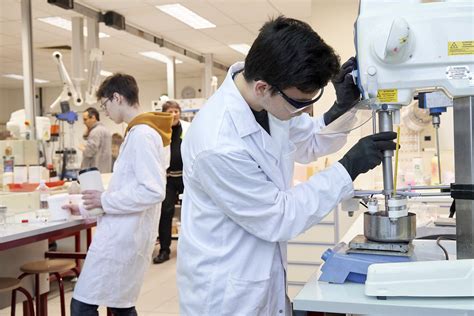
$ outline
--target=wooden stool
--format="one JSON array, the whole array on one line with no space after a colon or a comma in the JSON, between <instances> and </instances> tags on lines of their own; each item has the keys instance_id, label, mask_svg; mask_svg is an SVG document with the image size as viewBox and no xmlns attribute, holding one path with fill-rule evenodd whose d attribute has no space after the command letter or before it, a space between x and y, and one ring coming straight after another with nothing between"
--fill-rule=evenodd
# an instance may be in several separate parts
<instances>
[{"instance_id":1,"label":"wooden stool","mask_svg":"<svg viewBox=\"0 0 474 316\"><path fill-rule=\"evenodd\" d=\"M43 314L43 310L41 308L40 297L39 274L44 273L48 273L49 275L53 275L57 278L60 294L61 312L61 316L66 316L65 305L64 291L63 280L60 274L74 269L76 265L74 261L68 260L63 260L57 259L51 260L47 260L43 260L31 262L25 264L20 267L20 271L25 272L18 278L21 279L28 275L35 274L35 290L36 312L38 316L40 316ZM43 306L44 310L46 310L47 306ZM44 303L47 304L47 301Z\"/></svg>"},{"instance_id":2,"label":"wooden stool","mask_svg":"<svg viewBox=\"0 0 474 316\"><path fill-rule=\"evenodd\" d=\"M28 315L34 316L33 300L31 296L28 291L21 286L21 280L14 278L6 278L0 277L0 293L11 291L12 292L11 309L11 315L14 316L16 307L16 291L20 291L26 296L27 300L28 311Z\"/></svg>"}]
</instances>

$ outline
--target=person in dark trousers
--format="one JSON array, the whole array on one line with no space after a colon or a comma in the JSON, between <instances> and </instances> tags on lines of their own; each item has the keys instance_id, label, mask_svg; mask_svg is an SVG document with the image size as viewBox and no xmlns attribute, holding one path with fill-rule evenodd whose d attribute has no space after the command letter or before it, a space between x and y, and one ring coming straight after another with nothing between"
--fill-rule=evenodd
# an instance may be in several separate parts
<instances>
[{"instance_id":1,"label":"person in dark trousers","mask_svg":"<svg viewBox=\"0 0 474 316\"><path fill-rule=\"evenodd\" d=\"M190 123L180 120L181 108L177 102L169 100L163 106L162 111L173 114L173 118L172 133L170 149L170 165L167 172L166 196L164 202L163 200L159 228L159 235L160 249L159 254L152 260L156 264L160 264L170 259L170 249L172 237L172 220L174 215L175 209L179 194L183 193L184 188L182 174L182 169L183 165L181 155L181 143L184 135Z\"/></svg>"}]
</instances>

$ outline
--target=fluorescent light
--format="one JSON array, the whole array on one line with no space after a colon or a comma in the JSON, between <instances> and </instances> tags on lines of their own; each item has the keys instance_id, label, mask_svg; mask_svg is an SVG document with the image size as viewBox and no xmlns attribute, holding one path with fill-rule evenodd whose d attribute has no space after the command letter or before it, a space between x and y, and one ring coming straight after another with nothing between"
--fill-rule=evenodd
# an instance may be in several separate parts
<instances>
[{"instance_id":1,"label":"fluorescent light","mask_svg":"<svg viewBox=\"0 0 474 316\"><path fill-rule=\"evenodd\" d=\"M25 78L21 75L15 74L6 74L2 76L11 79L22 80ZM36 83L46 83L50 82L48 80L40 79L35 78L34 81Z\"/></svg>"},{"instance_id":2,"label":"fluorescent light","mask_svg":"<svg viewBox=\"0 0 474 316\"><path fill-rule=\"evenodd\" d=\"M100 73L101 76L107 77L113 75L113 73L105 70L101 70ZM86 68L85 67L84 72L88 72L88 69Z\"/></svg>"},{"instance_id":3,"label":"fluorescent light","mask_svg":"<svg viewBox=\"0 0 474 316\"><path fill-rule=\"evenodd\" d=\"M111 36L107 34L102 32L99 32L99 38L107 38ZM84 27L84 36L87 37L88 35L87 27Z\"/></svg>"},{"instance_id":4,"label":"fluorescent light","mask_svg":"<svg viewBox=\"0 0 474 316\"><path fill-rule=\"evenodd\" d=\"M153 51L147 51L145 52L140 52L140 54L146 57L159 61L164 63L168 63L169 61L169 57L157 52ZM175 64L180 64L184 62L178 59L175 59Z\"/></svg>"},{"instance_id":5,"label":"fluorescent light","mask_svg":"<svg viewBox=\"0 0 474 316\"><path fill-rule=\"evenodd\" d=\"M251 46L247 44L230 44L229 47L240 53L244 55L247 55L249 50L250 50Z\"/></svg>"},{"instance_id":6,"label":"fluorescent light","mask_svg":"<svg viewBox=\"0 0 474 316\"><path fill-rule=\"evenodd\" d=\"M107 77L113 75L113 73L108 71L102 70L100 72L101 77L102 76Z\"/></svg>"},{"instance_id":7,"label":"fluorescent light","mask_svg":"<svg viewBox=\"0 0 474 316\"><path fill-rule=\"evenodd\" d=\"M170 4L166 5L157 5L156 8L167 14L196 29L213 28L217 26L214 24L190 10L180 4Z\"/></svg>"},{"instance_id":8,"label":"fluorescent light","mask_svg":"<svg viewBox=\"0 0 474 316\"><path fill-rule=\"evenodd\" d=\"M66 30L71 31L72 29L72 22L69 20L59 17L47 17L43 18L38 18L39 21L58 27ZM110 37L107 33L99 32L99 38L105 38ZM87 27L84 27L84 36L88 37L87 36Z\"/></svg>"}]
</instances>

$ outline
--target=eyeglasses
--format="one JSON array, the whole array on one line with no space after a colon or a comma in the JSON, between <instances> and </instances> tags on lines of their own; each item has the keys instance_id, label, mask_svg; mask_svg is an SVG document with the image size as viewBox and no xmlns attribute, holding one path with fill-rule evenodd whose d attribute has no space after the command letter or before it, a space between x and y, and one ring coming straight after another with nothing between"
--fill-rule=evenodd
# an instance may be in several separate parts
<instances>
[{"instance_id":1,"label":"eyeglasses","mask_svg":"<svg viewBox=\"0 0 474 316\"><path fill-rule=\"evenodd\" d=\"M325 88L321 88L319 95L314 98L314 99L306 101L299 101L292 98L286 95L282 90L275 86L274 86L277 91L294 109L290 109L288 108L292 113L296 113L302 111L306 108L318 101L322 96Z\"/></svg>"},{"instance_id":2,"label":"eyeglasses","mask_svg":"<svg viewBox=\"0 0 474 316\"><path fill-rule=\"evenodd\" d=\"M100 109L104 110L105 112L106 108L106 104L109 100L110 102L110 98L107 98L104 102L100 103Z\"/></svg>"}]
</instances>

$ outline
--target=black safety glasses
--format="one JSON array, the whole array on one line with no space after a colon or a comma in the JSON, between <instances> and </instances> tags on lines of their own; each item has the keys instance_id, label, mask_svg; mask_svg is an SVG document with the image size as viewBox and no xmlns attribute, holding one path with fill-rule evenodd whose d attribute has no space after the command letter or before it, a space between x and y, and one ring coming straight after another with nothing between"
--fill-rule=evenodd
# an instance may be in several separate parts
<instances>
[{"instance_id":1,"label":"black safety glasses","mask_svg":"<svg viewBox=\"0 0 474 316\"><path fill-rule=\"evenodd\" d=\"M319 95L314 98L314 99L306 101L299 101L292 98L288 96L281 90L277 87L273 86L283 98L290 104L295 108L298 110L301 110L313 104L319 100L322 96L323 94L324 88L321 88Z\"/></svg>"}]
</instances>

